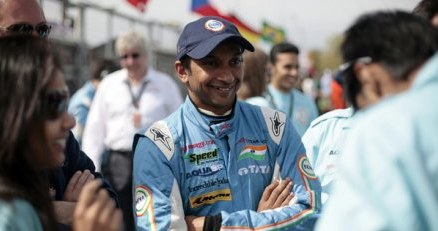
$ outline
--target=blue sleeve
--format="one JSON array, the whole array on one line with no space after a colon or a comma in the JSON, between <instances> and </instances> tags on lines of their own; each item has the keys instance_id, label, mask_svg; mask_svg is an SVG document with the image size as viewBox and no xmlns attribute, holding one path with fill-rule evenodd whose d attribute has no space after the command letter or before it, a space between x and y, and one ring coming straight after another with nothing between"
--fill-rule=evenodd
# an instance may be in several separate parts
<instances>
[{"instance_id":1,"label":"blue sleeve","mask_svg":"<svg viewBox=\"0 0 438 231\"><path fill-rule=\"evenodd\" d=\"M185 220L179 188L174 176L174 173L170 167L168 157L148 138L143 136L139 138L136 146L134 150L133 173L133 184L135 192L134 205L134 214L136 226L138 231L149 230L186 230L187 226Z\"/></svg>"},{"instance_id":2,"label":"blue sleeve","mask_svg":"<svg viewBox=\"0 0 438 231\"><path fill-rule=\"evenodd\" d=\"M276 209L259 212L248 210L244 210L231 213L222 212L222 225L221 230L227 230L246 229L251 230L255 229L260 230L311 230L319 213L321 202L320 198L321 194L321 186L308 160L300 137L291 124L290 119L285 122L285 129L281 141L277 150L277 157L275 169L278 169L279 176L283 179L289 177L294 183L292 191L295 195L294 202L286 206Z\"/></svg>"},{"instance_id":3,"label":"blue sleeve","mask_svg":"<svg viewBox=\"0 0 438 231\"><path fill-rule=\"evenodd\" d=\"M42 225L38 216L35 210L31 205L31 204L26 201L20 200L13 200L9 202L0 201L0 231L26 231L31 230L38 231L42 231L43 229Z\"/></svg>"}]
</instances>

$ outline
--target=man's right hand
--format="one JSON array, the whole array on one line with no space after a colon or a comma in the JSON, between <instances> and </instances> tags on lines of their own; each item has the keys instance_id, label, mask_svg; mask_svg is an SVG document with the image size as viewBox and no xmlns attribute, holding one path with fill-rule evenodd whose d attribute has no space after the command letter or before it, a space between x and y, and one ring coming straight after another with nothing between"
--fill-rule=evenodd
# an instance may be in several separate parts
<instances>
[{"instance_id":1,"label":"man's right hand","mask_svg":"<svg viewBox=\"0 0 438 231\"><path fill-rule=\"evenodd\" d=\"M293 183L288 177L284 180L276 180L268 186L265 189L258 205L257 213L263 211L273 209L289 205L290 201L294 198L294 194L290 192L293 185Z\"/></svg>"},{"instance_id":2,"label":"man's right hand","mask_svg":"<svg viewBox=\"0 0 438 231\"><path fill-rule=\"evenodd\" d=\"M64 201L75 202L77 202L80 193L85 184L92 181L95 178L93 174L88 170L84 170L83 172L79 171L76 172L69 181L64 194Z\"/></svg>"}]
</instances>

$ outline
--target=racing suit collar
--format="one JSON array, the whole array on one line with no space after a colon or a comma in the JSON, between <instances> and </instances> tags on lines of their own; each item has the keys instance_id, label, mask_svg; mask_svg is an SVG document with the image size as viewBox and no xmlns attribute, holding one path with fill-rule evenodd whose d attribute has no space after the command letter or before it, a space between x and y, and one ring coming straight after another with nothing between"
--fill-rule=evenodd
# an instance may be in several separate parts
<instances>
[{"instance_id":1,"label":"racing suit collar","mask_svg":"<svg viewBox=\"0 0 438 231\"><path fill-rule=\"evenodd\" d=\"M185 104L187 116L186 117L198 126L202 127L205 130L213 133L216 137L221 138L226 135L234 131L235 115L237 100L234 103L233 109L229 115L223 116L214 116L208 115L202 112L195 106L188 95Z\"/></svg>"}]
</instances>

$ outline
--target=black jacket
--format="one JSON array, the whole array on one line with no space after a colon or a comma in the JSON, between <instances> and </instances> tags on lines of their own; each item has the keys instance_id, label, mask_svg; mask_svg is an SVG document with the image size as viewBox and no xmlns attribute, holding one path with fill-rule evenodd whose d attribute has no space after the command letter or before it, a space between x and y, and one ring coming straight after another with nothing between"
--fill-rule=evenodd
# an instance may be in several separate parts
<instances>
[{"instance_id":1,"label":"black jacket","mask_svg":"<svg viewBox=\"0 0 438 231\"><path fill-rule=\"evenodd\" d=\"M82 151L80 149L79 145L72 132L70 130L66 145L65 154L66 154L65 161L62 167L53 170L49 173L50 185L52 189L56 190L55 200L59 201L63 201L63 195L66 189L67 185L69 181L76 171L83 171L87 169L94 175L96 179L100 178L103 182L102 187L106 189L111 197L115 200L118 208L119 206L118 199L116 193L110 184L104 179L100 173L95 171L95 166L91 159Z\"/></svg>"}]
</instances>

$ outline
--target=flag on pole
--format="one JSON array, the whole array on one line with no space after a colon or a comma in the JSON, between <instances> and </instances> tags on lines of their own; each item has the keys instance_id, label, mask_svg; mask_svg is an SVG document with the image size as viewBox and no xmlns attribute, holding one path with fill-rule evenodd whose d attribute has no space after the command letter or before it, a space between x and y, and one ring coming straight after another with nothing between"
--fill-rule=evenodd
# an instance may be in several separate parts
<instances>
[{"instance_id":1,"label":"flag on pole","mask_svg":"<svg viewBox=\"0 0 438 231\"><path fill-rule=\"evenodd\" d=\"M208 0L192 0L192 4L191 11L199 14L205 16L217 16L225 19L236 25L239 31L242 35L244 37L252 43L256 45L260 38L260 33L244 23L238 18L235 16L231 14L226 15L221 13L215 8L211 5L210 4Z\"/></svg>"},{"instance_id":2,"label":"flag on pole","mask_svg":"<svg viewBox=\"0 0 438 231\"><path fill-rule=\"evenodd\" d=\"M261 36L263 40L270 42L274 44L276 44L285 41L286 39L285 31L282 28L276 27L272 25L265 21L264 20L262 28L262 32Z\"/></svg>"},{"instance_id":3,"label":"flag on pole","mask_svg":"<svg viewBox=\"0 0 438 231\"><path fill-rule=\"evenodd\" d=\"M143 13L144 11L145 13L146 5L149 0L127 0L129 4L130 4L135 7L140 11Z\"/></svg>"}]
</instances>

